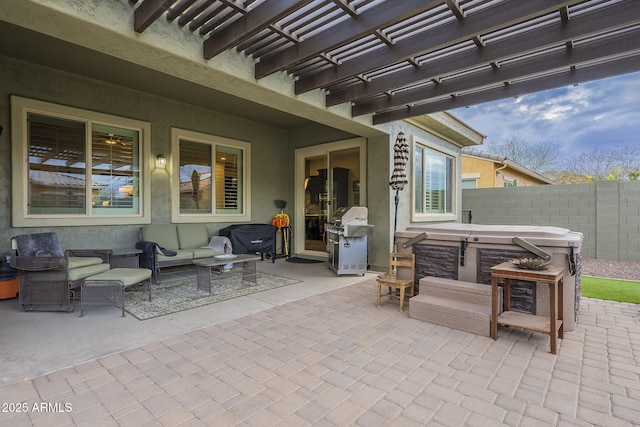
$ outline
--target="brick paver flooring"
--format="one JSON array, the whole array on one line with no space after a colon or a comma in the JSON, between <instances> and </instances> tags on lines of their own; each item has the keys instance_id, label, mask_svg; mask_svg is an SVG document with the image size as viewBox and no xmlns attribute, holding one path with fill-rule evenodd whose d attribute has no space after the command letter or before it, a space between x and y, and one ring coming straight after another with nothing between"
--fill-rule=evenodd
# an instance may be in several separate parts
<instances>
[{"instance_id":1,"label":"brick paver flooring","mask_svg":"<svg viewBox=\"0 0 640 427\"><path fill-rule=\"evenodd\" d=\"M640 306L583 299L576 331L566 332L557 356L549 354L547 336L501 328L498 341L414 320L398 310L397 304L375 307L375 280L371 280L332 291L46 375L42 377L0 388L0 426L150 426L154 425L177 426L308 426L417 426L421 425L474 426L602 425L607 426L629 426L640 421Z\"/></svg>"}]
</instances>

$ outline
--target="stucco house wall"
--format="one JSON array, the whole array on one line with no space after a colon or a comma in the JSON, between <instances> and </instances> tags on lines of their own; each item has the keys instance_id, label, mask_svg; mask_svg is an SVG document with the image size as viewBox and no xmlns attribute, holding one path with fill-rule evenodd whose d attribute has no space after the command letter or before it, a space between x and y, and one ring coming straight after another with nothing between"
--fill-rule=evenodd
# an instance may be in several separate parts
<instances>
[{"instance_id":1,"label":"stucco house wall","mask_svg":"<svg viewBox=\"0 0 640 427\"><path fill-rule=\"evenodd\" d=\"M503 170L499 171L499 175L497 175L497 186L505 186L505 182L514 182L514 179L517 183L516 186L548 185L550 183L535 178L530 175L514 169L510 167L508 167Z\"/></svg>"},{"instance_id":2,"label":"stucco house wall","mask_svg":"<svg viewBox=\"0 0 640 427\"><path fill-rule=\"evenodd\" d=\"M263 164L270 167L252 167L252 190L262 196L253 200L251 216L253 222L270 222L275 211L273 199L292 199L288 154L290 150L290 136L286 130L268 126L182 103L24 62L0 56L0 120L5 124L10 123L10 94L152 122L152 154L162 153L170 157L170 127L179 127L243 141L252 141L252 162ZM132 247L138 239L137 226L106 226L99 229L95 227L68 227L56 229L65 247L86 247L87 242L97 242L104 247ZM0 140L0 199L2 203L0 222L0 242L4 242L0 252L9 253L9 240L11 236L28 232L45 231L32 228L14 229L11 225L11 129L6 125ZM156 170L151 173L152 204L151 209L152 223L171 223L170 200L170 186L168 170ZM209 226L212 233L229 224L212 222ZM54 220L50 227L57 227Z\"/></svg>"},{"instance_id":3,"label":"stucco house wall","mask_svg":"<svg viewBox=\"0 0 640 427\"><path fill-rule=\"evenodd\" d=\"M512 183L516 180L516 186L547 185L551 184L551 181L540 175L521 166L516 167L513 163L500 156L488 155L495 157L501 157L503 160L496 161L491 159L478 157L474 155L468 155L463 152L462 159L462 179L476 179L477 188L497 188L506 186L505 183Z\"/></svg>"},{"instance_id":4,"label":"stucco house wall","mask_svg":"<svg viewBox=\"0 0 640 427\"><path fill-rule=\"evenodd\" d=\"M0 4L0 29L5 35L18 34L36 50L38 42L51 43L52 49L36 59L7 45L0 49L0 122L5 128L0 138L0 240L0 254L10 255L9 239L12 235L44 231L57 231L65 248L103 247L107 248L130 247L138 240L138 224L113 226L59 226L52 220L50 226L17 228L11 224L12 164L20 160L11 158L12 133L10 95L145 121L151 124L151 155L163 154L171 158L171 127L244 141L251 143L251 222L270 222L276 211L273 199L294 200L294 149L359 137L366 138L366 204L369 209L369 222L375 225L375 234L369 241L369 264L376 269L384 269L393 243L394 194L388 185L393 165L393 147L397 134L402 131L411 143L415 138L453 154L456 160L456 189L453 220L460 220L460 147L478 144L483 137L445 112L373 127L370 116L352 118L348 104L327 108L322 90L295 97L292 78L283 72L260 80L254 80L252 60L230 50L209 61L202 61L201 43L195 36L159 21L141 36L132 31L128 4L93 0L57 3L40 0L10 0ZM151 222L171 223L170 170L151 169ZM243 102L249 107L260 104L303 119L304 125L283 127L239 117L238 108ZM208 107L207 95L196 94L190 98L180 93L180 89L194 87L235 97L229 109ZM411 186L400 192L398 211L398 230L411 225L412 200ZM177 86L163 97L152 92L149 76ZM207 224L211 235L230 223L212 222ZM59 60L69 50L78 53L71 62ZM110 59L108 68L91 61ZM123 70L133 64L132 73ZM409 163L407 174L414 173ZM55 52L63 45L66 51Z\"/></svg>"},{"instance_id":5,"label":"stucco house wall","mask_svg":"<svg viewBox=\"0 0 640 427\"><path fill-rule=\"evenodd\" d=\"M477 181L477 188L491 188L496 187L496 172L495 174L496 167L493 162L467 156L462 156L462 178L475 178Z\"/></svg>"}]
</instances>

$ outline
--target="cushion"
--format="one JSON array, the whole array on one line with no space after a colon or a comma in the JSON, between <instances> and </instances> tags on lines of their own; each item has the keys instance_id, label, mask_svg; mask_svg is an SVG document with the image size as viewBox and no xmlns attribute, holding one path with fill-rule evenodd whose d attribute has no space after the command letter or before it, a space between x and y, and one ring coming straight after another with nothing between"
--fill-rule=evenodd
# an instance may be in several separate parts
<instances>
[{"instance_id":1,"label":"cushion","mask_svg":"<svg viewBox=\"0 0 640 427\"><path fill-rule=\"evenodd\" d=\"M86 266L69 270L68 275L68 279L73 282L77 280L86 278L106 271L110 269L110 265L106 263L101 263L103 264L98 264Z\"/></svg>"},{"instance_id":2,"label":"cushion","mask_svg":"<svg viewBox=\"0 0 640 427\"><path fill-rule=\"evenodd\" d=\"M141 282L150 278L152 274L152 270L141 268L115 268L87 278L85 283L92 281L115 281L120 282L125 286L129 286Z\"/></svg>"},{"instance_id":3,"label":"cushion","mask_svg":"<svg viewBox=\"0 0 640 427\"><path fill-rule=\"evenodd\" d=\"M57 233L53 232L48 232L44 233L37 233L21 235L14 237L16 244L16 251L18 256L32 257L35 256L42 256L63 257L64 255L63 251L58 239Z\"/></svg>"},{"instance_id":4,"label":"cushion","mask_svg":"<svg viewBox=\"0 0 640 427\"><path fill-rule=\"evenodd\" d=\"M156 243L161 247L174 250L179 249L179 244L176 227L174 224L152 224L142 226L141 230L142 234L142 240Z\"/></svg>"},{"instance_id":5,"label":"cushion","mask_svg":"<svg viewBox=\"0 0 640 427\"><path fill-rule=\"evenodd\" d=\"M98 265L103 263L102 259L98 257L68 257L68 266L69 270L74 270L72 269L80 268L93 265Z\"/></svg>"},{"instance_id":6,"label":"cushion","mask_svg":"<svg viewBox=\"0 0 640 427\"><path fill-rule=\"evenodd\" d=\"M178 224L177 227L180 249L193 249L208 245L209 241L208 232L205 224L198 223L196 224Z\"/></svg>"},{"instance_id":7,"label":"cushion","mask_svg":"<svg viewBox=\"0 0 640 427\"><path fill-rule=\"evenodd\" d=\"M181 260L189 261L193 259L193 252L188 250L177 250L175 256L168 256L160 254L156 254L156 261L159 262L166 262L164 261L175 262Z\"/></svg>"}]
</instances>

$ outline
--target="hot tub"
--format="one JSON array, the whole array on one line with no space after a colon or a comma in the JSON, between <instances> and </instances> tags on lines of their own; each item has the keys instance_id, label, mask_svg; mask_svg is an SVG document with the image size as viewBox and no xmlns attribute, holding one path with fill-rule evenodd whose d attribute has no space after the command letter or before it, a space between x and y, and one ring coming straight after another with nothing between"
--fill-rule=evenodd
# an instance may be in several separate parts
<instances>
[{"instance_id":1,"label":"hot tub","mask_svg":"<svg viewBox=\"0 0 640 427\"><path fill-rule=\"evenodd\" d=\"M574 329L580 301L580 254L583 237L581 233L558 227L543 226L493 225L449 223L417 227L411 227L395 233L398 252L413 252L416 256L416 285L421 277L433 276L485 284L491 286L491 267L514 258L531 257L542 257L549 260L551 265L566 268L563 280L564 304L563 311L565 332ZM537 287L533 283L512 280L511 303L512 310L541 315L548 315L549 299L548 288L543 286Z\"/></svg>"}]
</instances>

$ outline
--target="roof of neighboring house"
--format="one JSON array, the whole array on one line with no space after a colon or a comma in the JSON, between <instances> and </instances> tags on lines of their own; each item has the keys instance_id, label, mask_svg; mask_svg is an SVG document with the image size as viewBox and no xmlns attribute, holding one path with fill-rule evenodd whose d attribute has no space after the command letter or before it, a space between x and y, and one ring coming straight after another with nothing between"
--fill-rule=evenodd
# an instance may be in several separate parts
<instances>
[{"instance_id":1,"label":"roof of neighboring house","mask_svg":"<svg viewBox=\"0 0 640 427\"><path fill-rule=\"evenodd\" d=\"M548 178L517 163L508 159L506 156L499 155L485 152L467 147L466 147L461 150L463 155L469 156L491 161L509 166L513 169L549 184L555 184L555 181Z\"/></svg>"},{"instance_id":2,"label":"roof of neighboring house","mask_svg":"<svg viewBox=\"0 0 640 427\"><path fill-rule=\"evenodd\" d=\"M61 186L75 188L86 188L86 180L65 173L48 171L30 170L29 173L29 179L31 183L46 186Z\"/></svg>"}]
</instances>

